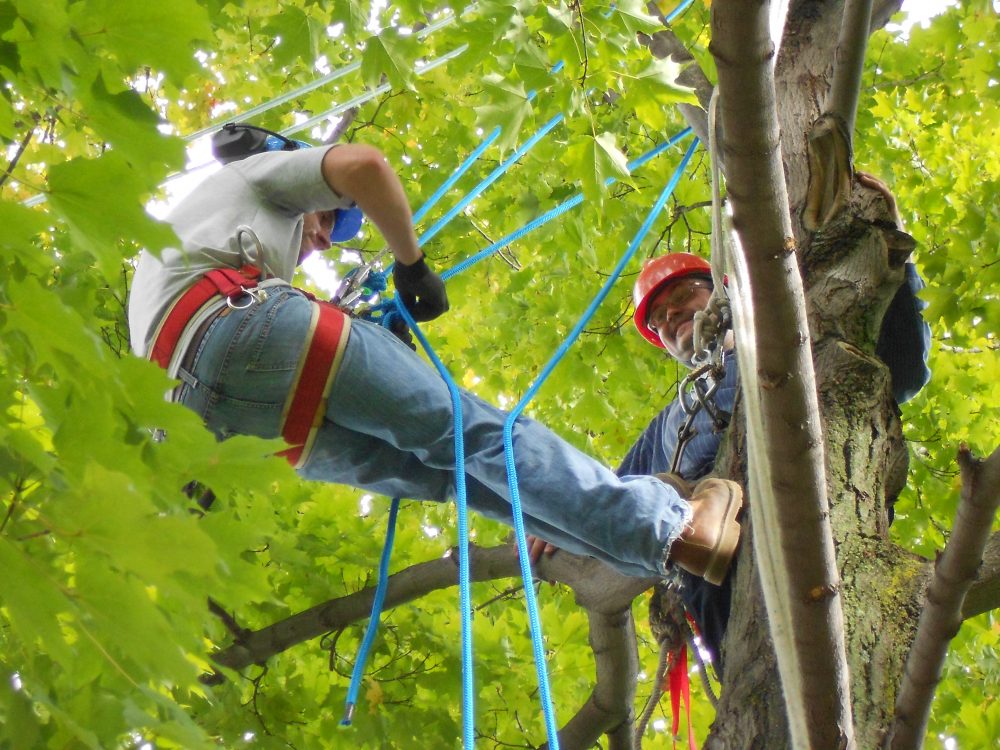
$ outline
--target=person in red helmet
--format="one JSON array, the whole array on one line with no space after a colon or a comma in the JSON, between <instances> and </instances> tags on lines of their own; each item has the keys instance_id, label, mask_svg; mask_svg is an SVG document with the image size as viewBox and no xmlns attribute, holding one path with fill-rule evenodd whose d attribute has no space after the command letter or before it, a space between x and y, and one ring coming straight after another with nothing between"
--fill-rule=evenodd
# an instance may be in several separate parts
<instances>
[{"instance_id":1,"label":"person in red helmet","mask_svg":"<svg viewBox=\"0 0 1000 750\"><path fill-rule=\"evenodd\" d=\"M616 471L619 476L649 474L673 483L683 497L693 483L712 473L725 424L733 408L738 386L738 357L730 331L722 343L726 354L723 376L714 394L715 416L702 409L693 420L694 435L685 446L675 475L671 473L679 429L687 416L678 399L670 403L653 419L628 452ZM634 323L641 336L652 345L667 351L679 363L692 367L694 316L707 306L713 290L711 266L703 257L678 251L654 258L646 262L633 288ZM920 313L924 306L916 296L923 284L912 263L907 262L905 280L886 313L876 351L891 371L894 397L900 404L913 396L930 378L926 363L930 332ZM721 645L729 618L733 565L722 582L707 582L677 570L682 600L699 627L703 644L722 674ZM546 540L532 538L530 552L533 560L559 549Z\"/></svg>"},{"instance_id":2,"label":"person in red helmet","mask_svg":"<svg viewBox=\"0 0 1000 750\"><path fill-rule=\"evenodd\" d=\"M705 309L713 290L711 266L704 258L679 251L648 260L634 285L633 294L635 309L633 320L640 334L651 344L666 351L678 361L690 367L694 351L694 315ZM683 452L679 472L671 473L672 462L678 431L686 416L678 401L673 401L654 421L632 449L616 472L620 476L643 474L654 475L674 486L683 497L689 497L695 482L710 473L719 446L720 434L710 415L702 409L693 422L695 433ZM731 354L725 365L725 376L716 392L717 413L727 418L732 409L737 387L737 370L730 331L725 337L724 346ZM528 551L533 562L545 554L552 554L561 547L548 538L531 537ZM649 457L654 455L658 458L655 464Z\"/></svg>"},{"instance_id":3,"label":"person in red helmet","mask_svg":"<svg viewBox=\"0 0 1000 750\"><path fill-rule=\"evenodd\" d=\"M693 356L694 314L705 309L713 289L711 267L705 259L689 253L677 252L658 257L647 262L638 278L633 291L635 310L633 319L640 334L653 345L667 350L672 357L689 366ZM723 344L727 350L732 350L732 336L730 332Z\"/></svg>"}]
</instances>

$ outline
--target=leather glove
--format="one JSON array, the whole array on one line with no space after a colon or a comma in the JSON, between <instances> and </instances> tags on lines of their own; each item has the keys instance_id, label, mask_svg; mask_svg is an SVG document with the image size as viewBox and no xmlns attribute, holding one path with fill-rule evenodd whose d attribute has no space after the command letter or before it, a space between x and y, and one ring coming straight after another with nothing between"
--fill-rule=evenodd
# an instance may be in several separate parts
<instances>
[{"instance_id":1,"label":"leather glove","mask_svg":"<svg viewBox=\"0 0 1000 750\"><path fill-rule=\"evenodd\" d=\"M415 321L422 322L435 319L449 309L449 305L444 283L440 276L429 268L423 256L418 261L410 265L405 265L397 261L393 268L393 277L397 294Z\"/></svg>"},{"instance_id":2,"label":"leather glove","mask_svg":"<svg viewBox=\"0 0 1000 750\"><path fill-rule=\"evenodd\" d=\"M412 350L416 351L416 346L409 328L402 316L394 312L393 317L388 326L390 332L398 338Z\"/></svg>"}]
</instances>

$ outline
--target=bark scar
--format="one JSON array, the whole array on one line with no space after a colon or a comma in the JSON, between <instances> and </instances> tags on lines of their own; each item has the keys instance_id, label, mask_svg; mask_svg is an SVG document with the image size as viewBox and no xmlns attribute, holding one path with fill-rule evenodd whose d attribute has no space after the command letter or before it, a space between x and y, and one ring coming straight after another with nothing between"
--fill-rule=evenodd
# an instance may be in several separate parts
<instances>
[{"instance_id":1,"label":"bark scar","mask_svg":"<svg viewBox=\"0 0 1000 750\"><path fill-rule=\"evenodd\" d=\"M839 584L828 583L817 586L809 590L806 600L810 603L814 603L835 597L839 594Z\"/></svg>"}]
</instances>

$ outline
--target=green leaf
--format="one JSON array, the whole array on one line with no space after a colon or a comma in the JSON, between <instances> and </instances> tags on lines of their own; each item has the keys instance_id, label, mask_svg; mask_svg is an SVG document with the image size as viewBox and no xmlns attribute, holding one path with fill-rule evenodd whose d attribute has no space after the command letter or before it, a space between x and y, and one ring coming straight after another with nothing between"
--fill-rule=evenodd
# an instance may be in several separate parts
<instances>
[{"instance_id":1,"label":"green leaf","mask_svg":"<svg viewBox=\"0 0 1000 750\"><path fill-rule=\"evenodd\" d=\"M212 572L218 555L214 543L196 526L196 519L179 508L180 516L161 513L128 476L91 464L77 488L77 497L58 511L58 517L65 528L73 528L82 543L96 552L107 551L117 571L137 576L142 581L167 589L176 584L173 580L177 573L186 573L198 577ZM178 549L183 549L185 554L175 554Z\"/></svg>"},{"instance_id":2,"label":"green leaf","mask_svg":"<svg viewBox=\"0 0 1000 750\"><path fill-rule=\"evenodd\" d=\"M154 3L122 3L117 0L88 0L88 2L75 4L70 10L73 27L80 38L87 40L103 51L114 56L123 69L132 73L148 66L179 79L202 71L193 53L203 44L212 42L214 35L205 8L194 0L158 0Z\"/></svg>"},{"instance_id":3,"label":"green leaf","mask_svg":"<svg viewBox=\"0 0 1000 750\"><path fill-rule=\"evenodd\" d=\"M597 137L585 136L578 138L566 149L564 162L574 176L581 180L586 200L596 206L601 202L606 191L605 181L610 178L618 180L629 181L630 177L627 166L627 159L617 146L615 136L610 133L603 133Z\"/></svg>"},{"instance_id":4,"label":"green leaf","mask_svg":"<svg viewBox=\"0 0 1000 750\"><path fill-rule=\"evenodd\" d=\"M280 11L273 16L264 30L268 33L280 38L280 42L276 43L271 49L271 53L277 65L282 66L290 65L298 59L302 59L310 66L319 54L317 41L321 28L313 19L300 9L292 5L280 5Z\"/></svg>"},{"instance_id":5,"label":"green leaf","mask_svg":"<svg viewBox=\"0 0 1000 750\"><path fill-rule=\"evenodd\" d=\"M109 569L103 560L88 556L80 558L76 573L76 595L79 608L86 613L86 620L79 623L85 638L93 642L105 656L111 676L136 686L150 678L160 682L190 684L196 679L197 671L178 646L166 619L154 603L155 593L133 576ZM181 550L169 550L176 554Z\"/></svg>"},{"instance_id":6,"label":"green leaf","mask_svg":"<svg viewBox=\"0 0 1000 750\"><path fill-rule=\"evenodd\" d=\"M0 233L0 248L15 254L27 268L36 273L45 273L42 269L48 267L37 241L38 235L48 227L49 223L41 211L29 209L17 204L0 201L0 226L4 226L4 231Z\"/></svg>"},{"instance_id":7,"label":"green leaf","mask_svg":"<svg viewBox=\"0 0 1000 750\"><path fill-rule=\"evenodd\" d=\"M530 133L522 133L524 120L532 114L532 104L523 85L510 83L498 76L491 75L482 79L488 103L476 107L476 124L483 131L484 135L492 132L498 126L502 131L495 144L502 154L520 142L530 137Z\"/></svg>"},{"instance_id":8,"label":"green leaf","mask_svg":"<svg viewBox=\"0 0 1000 750\"><path fill-rule=\"evenodd\" d=\"M120 241L129 240L156 252L168 246L180 244L169 225L157 222L147 215L141 201L149 189L140 171L127 161L124 155L117 152L108 152L98 159L76 159L50 167L49 175L49 201L54 210L67 222L75 244L95 258L105 276L113 278L123 257Z\"/></svg>"},{"instance_id":9,"label":"green leaf","mask_svg":"<svg viewBox=\"0 0 1000 750\"><path fill-rule=\"evenodd\" d=\"M77 39L71 32L70 20L64 3L53 0L45 2L33 2L29 0L19 0L12 5L16 10L16 18L3 38L16 45L20 66L37 74L46 85L55 86L65 85L69 82L64 74L73 62L79 62L82 51Z\"/></svg>"},{"instance_id":10,"label":"green leaf","mask_svg":"<svg viewBox=\"0 0 1000 750\"><path fill-rule=\"evenodd\" d=\"M630 96L640 99L652 99L663 105L674 105L680 103L698 105L697 97L692 89L676 82L682 71L682 66L669 59L661 59L653 58L634 78L628 79L626 87Z\"/></svg>"},{"instance_id":11,"label":"green leaf","mask_svg":"<svg viewBox=\"0 0 1000 750\"><path fill-rule=\"evenodd\" d=\"M102 74L96 80L85 96L81 91L81 97L87 112L88 121L98 134L126 159L129 167L137 171L137 179L146 184L154 185L163 179L169 171L178 171L183 167L185 146L180 138L163 135L156 128L164 121L152 111L137 93L129 89L111 93Z\"/></svg>"},{"instance_id":12,"label":"green leaf","mask_svg":"<svg viewBox=\"0 0 1000 750\"><path fill-rule=\"evenodd\" d=\"M3 736L12 744L9 746L24 748L39 747L40 732L39 719L23 689L15 691L10 676L12 669L0 661L0 724L3 728Z\"/></svg>"},{"instance_id":13,"label":"green leaf","mask_svg":"<svg viewBox=\"0 0 1000 750\"><path fill-rule=\"evenodd\" d=\"M0 96L0 139L7 140L13 140L18 133L14 122L18 120L5 91ZM0 51L4 46L0 43ZM0 54L2 57L2 50Z\"/></svg>"},{"instance_id":14,"label":"green leaf","mask_svg":"<svg viewBox=\"0 0 1000 750\"><path fill-rule=\"evenodd\" d=\"M370 38L366 44L362 55L361 74L366 85L371 89L375 88L383 82L383 76L395 88L413 89L415 39L409 35L402 35L395 29L389 28Z\"/></svg>"},{"instance_id":15,"label":"green leaf","mask_svg":"<svg viewBox=\"0 0 1000 750\"><path fill-rule=\"evenodd\" d=\"M0 567L5 572L0 578L0 601L6 612L4 619L9 621L25 644L41 643L46 652L59 660L70 661L75 657L61 625L64 614L74 610L58 581L54 579L43 557L37 560L31 555L31 545L11 541L8 537L0 535Z\"/></svg>"},{"instance_id":16,"label":"green leaf","mask_svg":"<svg viewBox=\"0 0 1000 750\"><path fill-rule=\"evenodd\" d=\"M651 34L662 29L662 25L657 18L648 14L645 9L645 4L639 0L625 0L621 2L616 2L609 7L611 14L609 20L618 22L632 35L639 33Z\"/></svg>"},{"instance_id":17,"label":"green leaf","mask_svg":"<svg viewBox=\"0 0 1000 750\"><path fill-rule=\"evenodd\" d=\"M342 0L338 2L330 4L331 18L331 23L343 23L347 35L351 38L356 38L364 33L369 20L371 4L360 0Z\"/></svg>"}]
</instances>

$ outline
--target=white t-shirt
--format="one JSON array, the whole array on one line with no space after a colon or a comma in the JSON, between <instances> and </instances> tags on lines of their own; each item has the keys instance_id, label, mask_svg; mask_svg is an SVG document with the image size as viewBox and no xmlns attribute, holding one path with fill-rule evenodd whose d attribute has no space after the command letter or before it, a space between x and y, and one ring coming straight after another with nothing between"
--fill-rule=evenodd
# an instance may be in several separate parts
<instances>
[{"instance_id":1,"label":"white t-shirt","mask_svg":"<svg viewBox=\"0 0 1000 750\"><path fill-rule=\"evenodd\" d=\"M328 186L321 173L321 162L328 148L312 148L288 152L267 152L232 163L208 177L171 211L167 218L181 241L181 248L165 248L159 258L146 250L141 253L134 277L128 307L131 346L138 356L145 356L152 343L151 339L162 316L173 301L211 269L229 267L237 270L245 264L247 250L266 278L291 279L298 259L303 228L303 213L349 207L352 201L339 196ZM260 242L263 257L256 260L253 240L245 234L238 240L237 231L240 226L248 226Z\"/></svg>"}]
</instances>

